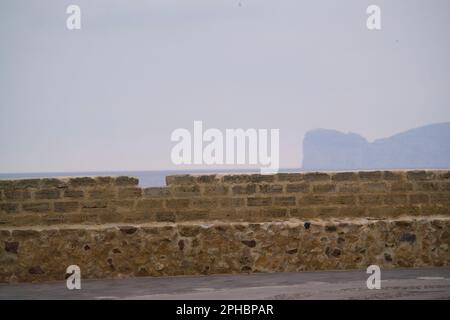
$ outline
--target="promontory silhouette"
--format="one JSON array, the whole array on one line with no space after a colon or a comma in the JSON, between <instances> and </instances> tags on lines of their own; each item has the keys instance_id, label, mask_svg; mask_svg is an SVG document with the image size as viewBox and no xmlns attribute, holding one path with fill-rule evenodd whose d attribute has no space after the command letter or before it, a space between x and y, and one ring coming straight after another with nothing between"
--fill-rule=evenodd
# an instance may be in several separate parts
<instances>
[{"instance_id":1,"label":"promontory silhouette","mask_svg":"<svg viewBox=\"0 0 450 320\"><path fill-rule=\"evenodd\" d=\"M344 133L334 130L316 129L306 133L303 144L303 161L302 170L342 170L365 169L401 169L450 168L450 122L429 125L413 129L385 138L369 142L363 136L353 133Z\"/></svg>"}]
</instances>

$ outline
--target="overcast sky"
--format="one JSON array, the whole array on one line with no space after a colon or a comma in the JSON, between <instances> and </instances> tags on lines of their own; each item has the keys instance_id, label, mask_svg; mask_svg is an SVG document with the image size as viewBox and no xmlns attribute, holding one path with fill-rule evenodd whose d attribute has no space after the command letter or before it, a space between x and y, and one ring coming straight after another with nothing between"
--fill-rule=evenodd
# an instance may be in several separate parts
<instances>
[{"instance_id":1,"label":"overcast sky","mask_svg":"<svg viewBox=\"0 0 450 320\"><path fill-rule=\"evenodd\" d=\"M359 133L370 140L385 137L412 128L436 122L450 121L450 0L412 0L326 0L291 1L259 0L178 0L120 1L104 0L38 1L0 0L0 172L20 172L175 169L170 160L170 133L177 128L192 129L194 120L202 120L206 128L280 128L280 161L282 167L300 167L303 133L314 128L326 128ZM82 30L70 31L66 29L66 7L70 4L80 5L82 14ZM381 6L382 31L369 31L366 27L366 9L371 3Z\"/></svg>"}]
</instances>

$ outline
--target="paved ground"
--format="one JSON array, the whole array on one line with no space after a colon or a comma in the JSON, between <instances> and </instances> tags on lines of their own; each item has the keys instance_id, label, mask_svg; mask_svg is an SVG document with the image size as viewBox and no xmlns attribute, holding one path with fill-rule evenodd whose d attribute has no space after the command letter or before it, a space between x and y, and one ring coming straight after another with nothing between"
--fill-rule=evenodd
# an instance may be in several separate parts
<instances>
[{"instance_id":1,"label":"paved ground","mask_svg":"<svg viewBox=\"0 0 450 320\"><path fill-rule=\"evenodd\" d=\"M369 275L362 271L340 271L260 274L165 277L154 278L150 277L115 280L83 280L81 290L67 290L65 281L34 284L0 284L0 299L202 299L235 299L239 300L252 299L450 299L450 268L433 268L429 269L409 269L381 270L381 290L367 290L366 281Z\"/></svg>"}]
</instances>

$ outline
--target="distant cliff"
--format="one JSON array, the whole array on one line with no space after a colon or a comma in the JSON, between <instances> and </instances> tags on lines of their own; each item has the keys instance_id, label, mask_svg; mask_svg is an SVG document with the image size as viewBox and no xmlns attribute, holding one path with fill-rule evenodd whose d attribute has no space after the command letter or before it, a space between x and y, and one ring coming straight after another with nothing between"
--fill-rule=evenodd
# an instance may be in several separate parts
<instances>
[{"instance_id":1,"label":"distant cliff","mask_svg":"<svg viewBox=\"0 0 450 320\"><path fill-rule=\"evenodd\" d=\"M302 168L306 170L331 170L366 169L399 169L422 168L450 168L450 123L439 123L425 126L397 134L388 138L380 139L370 143L360 135L353 133L343 133L335 130L317 129L306 133L303 144L303 163Z\"/></svg>"}]
</instances>

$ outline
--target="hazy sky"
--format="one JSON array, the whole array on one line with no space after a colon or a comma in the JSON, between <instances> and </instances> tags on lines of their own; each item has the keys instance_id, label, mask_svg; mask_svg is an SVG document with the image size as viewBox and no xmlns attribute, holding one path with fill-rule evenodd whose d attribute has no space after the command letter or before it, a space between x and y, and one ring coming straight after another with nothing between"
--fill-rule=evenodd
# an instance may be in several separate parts
<instances>
[{"instance_id":1,"label":"hazy sky","mask_svg":"<svg viewBox=\"0 0 450 320\"><path fill-rule=\"evenodd\" d=\"M173 169L170 159L170 133L177 128L192 129L194 120L202 120L207 128L280 128L280 161L282 167L300 167L303 133L314 128L326 128L359 133L371 140L388 136L415 127L436 122L450 121L450 0L370 0L285 1L265 0L176 0L122 1L102 0L40 1L0 0L0 172ZM70 4L80 5L82 13L82 30L70 31L66 29L66 7ZM369 31L366 27L366 9L371 3L381 6L382 31Z\"/></svg>"}]
</instances>

